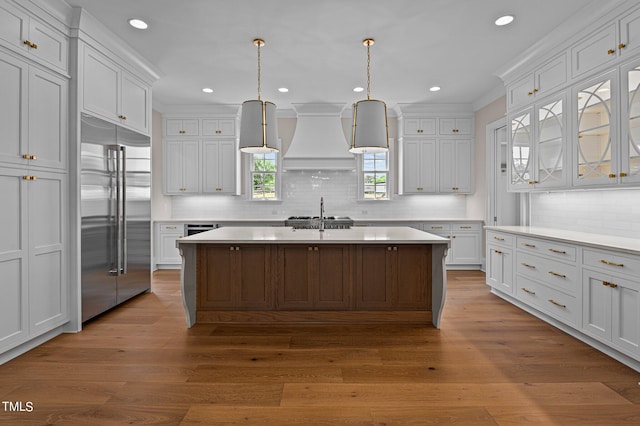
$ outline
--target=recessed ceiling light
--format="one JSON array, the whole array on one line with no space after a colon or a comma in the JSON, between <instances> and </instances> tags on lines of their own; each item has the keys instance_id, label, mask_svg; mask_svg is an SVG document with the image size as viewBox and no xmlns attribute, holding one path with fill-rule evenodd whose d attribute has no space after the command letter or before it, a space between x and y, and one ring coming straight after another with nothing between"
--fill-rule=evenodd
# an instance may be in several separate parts
<instances>
[{"instance_id":1,"label":"recessed ceiling light","mask_svg":"<svg viewBox=\"0 0 640 426\"><path fill-rule=\"evenodd\" d=\"M148 24L144 21L136 18L133 18L128 21L131 26L137 29L146 29L148 28Z\"/></svg>"},{"instance_id":2,"label":"recessed ceiling light","mask_svg":"<svg viewBox=\"0 0 640 426\"><path fill-rule=\"evenodd\" d=\"M290 90L289 89L285 87L282 87L278 88L278 91L282 93L286 93Z\"/></svg>"},{"instance_id":3,"label":"recessed ceiling light","mask_svg":"<svg viewBox=\"0 0 640 426\"><path fill-rule=\"evenodd\" d=\"M360 93L358 92L363 92L364 90L364 88L362 87L356 87L352 90L355 92Z\"/></svg>"},{"instance_id":4,"label":"recessed ceiling light","mask_svg":"<svg viewBox=\"0 0 640 426\"><path fill-rule=\"evenodd\" d=\"M437 86L434 86L429 89L432 92L436 92L441 90L441 87Z\"/></svg>"},{"instance_id":5,"label":"recessed ceiling light","mask_svg":"<svg viewBox=\"0 0 640 426\"><path fill-rule=\"evenodd\" d=\"M502 26L510 24L515 19L513 15L505 15L496 19L495 24L495 25L500 26Z\"/></svg>"},{"instance_id":6,"label":"recessed ceiling light","mask_svg":"<svg viewBox=\"0 0 640 426\"><path fill-rule=\"evenodd\" d=\"M203 88L202 91L205 93L213 93L213 89L206 87L207 88Z\"/></svg>"}]
</instances>

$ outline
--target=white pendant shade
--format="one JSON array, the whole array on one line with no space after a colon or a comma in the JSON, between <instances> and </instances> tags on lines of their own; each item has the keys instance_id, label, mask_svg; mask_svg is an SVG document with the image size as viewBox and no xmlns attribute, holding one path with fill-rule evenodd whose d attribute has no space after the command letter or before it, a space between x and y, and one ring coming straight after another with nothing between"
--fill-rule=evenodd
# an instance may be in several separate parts
<instances>
[{"instance_id":1,"label":"white pendant shade","mask_svg":"<svg viewBox=\"0 0 640 426\"><path fill-rule=\"evenodd\" d=\"M352 135L352 140L350 152L358 154L367 153L376 153L387 152L389 148L388 141L388 137L387 114L386 105L383 101L366 99L354 103Z\"/></svg>"},{"instance_id":2,"label":"white pendant shade","mask_svg":"<svg viewBox=\"0 0 640 426\"><path fill-rule=\"evenodd\" d=\"M276 114L276 105L271 102L259 100L249 100L242 103L241 118L241 124L239 142L239 148L242 152L256 154L278 152L277 141L278 136Z\"/></svg>"}]
</instances>

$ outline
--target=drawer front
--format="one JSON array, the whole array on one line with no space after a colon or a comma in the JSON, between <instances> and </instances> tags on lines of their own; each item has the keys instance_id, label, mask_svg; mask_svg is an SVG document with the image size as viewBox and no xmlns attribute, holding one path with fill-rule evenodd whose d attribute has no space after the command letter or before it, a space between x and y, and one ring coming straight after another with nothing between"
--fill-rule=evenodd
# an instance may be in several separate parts
<instances>
[{"instance_id":1,"label":"drawer front","mask_svg":"<svg viewBox=\"0 0 640 426\"><path fill-rule=\"evenodd\" d=\"M487 231L487 243L496 244L502 245L508 247L513 247L515 240L515 236L511 234L500 233L493 231Z\"/></svg>"},{"instance_id":2,"label":"drawer front","mask_svg":"<svg viewBox=\"0 0 640 426\"><path fill-rule=\"evenodd\" d=\"M182 224L162 224L159 226L160 232L167 233L173 233L182 234L184 230L184 225Z\"/></svg>"},{"instance_id":3,"label":"drawer front","mask_svg":"<svg viewBox=\"0 0 640 426\"><path fill-rule=\"evenodd\" d=\"M640 257L620 254L618 252L608 251L603 251L585 248L583 251L583 263L585 266L589 266L610 272L625 274L635 277L640 277Z\"/></svg>"},{"instance_id":4,"label":"drawer front","mask_svg":"<svg viewBox=\"0 0 640 426\"><path fill-rule=\"evenodd\" d=\"M577 266L568 264L518 251L517 254L517 262L516 269L518 274L534 279L551 287L573 296L577 295L578 283L578 270Z\"/></svg>"},{"instance_id":5,"label":"drawer front","mask_svg":"<svg viewBox=\"0 0 640 426\"><path fill-rule=\"evenodd\" d=\"M461 223L455 222L457 223L452 223L451 226L452 230L457 231L455 230L462 231L477 231L482 230L482 224L480 223Z\"/></svg>"},{"instance_id":6,"label":"drawer front","mask_svg":"<svg viewBox=\"0 0 640 426\"><path fill-rule=\"evenodd\" d=\"M517 249L540 255L548 256L549 257L560 260L574 262L576 261L576 247L551 241L524 237L517 237Z\"/></svg>"},{"instance_id":7,"label":"drawer front","mask_svg":"<svg viewBox=\"0 0 640 426\"><path fill-rule=\"evenodd\" d=\"M424 231L429 232L450 232L451 230L451 225L450 223L442 222L430 222L424 224Z\"/></svg>"},{"instance_id":8,"label":"drawer front","mask_svg":"<svg viewBox=\"0 0 640 426\"><path fill-rule=\"evenodd\" d=\"M522 276L517 276L517 281L516 294L518 299L561 321L570 325L575 326L577 322L579 306L578 302L576 298L547 287L534 281Z\"/></svg>"}]
</instances>

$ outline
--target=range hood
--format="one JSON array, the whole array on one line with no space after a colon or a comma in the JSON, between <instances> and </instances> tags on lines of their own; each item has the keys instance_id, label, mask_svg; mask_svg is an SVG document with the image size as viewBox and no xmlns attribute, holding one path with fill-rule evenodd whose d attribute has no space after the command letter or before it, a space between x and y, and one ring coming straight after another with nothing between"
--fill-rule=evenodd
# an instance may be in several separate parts
<instances>
[{"instance_id":1,"label":"range hood","mask_svg":"<svg viewBox=\"0 0 640 426\"><path fill-rule=\"evenodd\" d=\"M354 155L348 151L349 145L344 135L341 118L341 114L346 104L312 103L305 104L292 104L297 114L297 120L295 132L291 143L283 158L282 166L284 170L355 170L356 164Z\"/></svg>"}]
</instances>

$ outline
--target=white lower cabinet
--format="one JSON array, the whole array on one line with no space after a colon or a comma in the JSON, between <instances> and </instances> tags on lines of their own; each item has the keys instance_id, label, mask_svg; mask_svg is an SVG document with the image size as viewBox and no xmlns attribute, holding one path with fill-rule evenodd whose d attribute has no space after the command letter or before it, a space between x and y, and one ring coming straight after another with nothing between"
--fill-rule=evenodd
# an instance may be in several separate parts
<instances>
[{"instance_id":1,"label":"white lower cabinet","mask_svg":"<svg viewBox=\"0 0 640 426\"><path fill-rule=\"evenodd\" d=\"M507 294L512 294L514 289L513 282L513 253L512 249L494 245L488 245L486 254L487 258L486 275L487 284Z\"/></svg>"},{"instance_id":2,"label":"white lower cabinet","mask_svg":"<svg viewBox=\"0 0 640 426\"><path fill-rule=\"evenodd\" d=\"M68 322L67 255L66 247L67 193L67 174L6 168L0 168L0 198L5 203L0 215L3 223L13 226L5 226L0 241L0 275L2 279L2 297L0 301L0 353Z\"/></svg>"},{"instance_id":3,"label":"white lower cabinet","mask_svg":"<svg viewBox=\"0 0 640 426\"><path fill-rule=\"evenodd\" d=\"M492 227L487 230L487 261L486 282L496 294L519 305L527 305L535 315L556 325L635 369L640 371L640 255L607 248L595 248L581 241L590 241L589 234L580 234L582 239L572 243L565 238L561 242L529 234L523 235ZM504 276L515 276L515 285L510 286ZM515 249L514 256L510 255L509 244L514 244ZM511 263L512 270L507 266L507 262ZM562 326L552 320L562 322Z\"/></svg>"},{"instance_id":4,"label":"white lower cabinet","mask_svg":"<svg viewBox=\"0 0 640 426\"><path fill-rule=\"evenodd\" d=\"M182 265L181 264L182 260L179 251L176 246L176 241L184 236L184 223L158 223L156 227L156 240L155 259L156 267L160 269Z\"/></svg>"},{"instance_id":5,"label":"white lower cabinet","mask_svg":"<svg viewBox=\"0 0 640 426\"><path fill-rule=\"evenodd\" d=\"M427 232L435 235L450 239L450 247L445 261L448 266L455 267L461 267L482 264L482 226L481 222L429 222L424 224L422 229Z\"/></svg>"},{"instance_id":6,"label":"white lower cabinet","mask_svg":"<svg viewBox=\"0 0 640 426\"><path fill-rule=\"evenodd\" d=\"M583 275L584 292L583 297L583 331L603 342L614 346L621 351L633 357L640 358L640 283L638 279L634 280L589 269L585 269Z\"/></svg>"}]
</instances>

